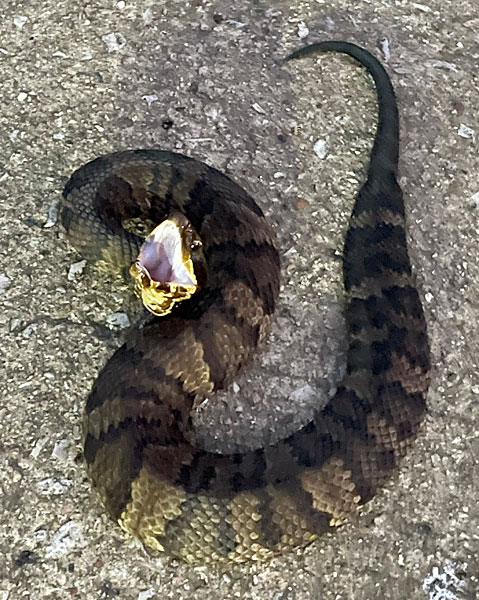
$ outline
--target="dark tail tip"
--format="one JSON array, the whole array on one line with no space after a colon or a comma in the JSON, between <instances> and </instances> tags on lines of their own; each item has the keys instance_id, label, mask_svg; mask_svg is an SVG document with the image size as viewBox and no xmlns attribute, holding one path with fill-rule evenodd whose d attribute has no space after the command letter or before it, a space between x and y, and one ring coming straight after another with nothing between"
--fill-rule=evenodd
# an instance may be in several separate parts
<instances>
[{"instance_id":1,"label":"dark tail tip","mask_svg":"<svg viewBox=\"0 0 479 600\"><path fill-rule=\"evenodd\" d=\"M392 171L396 175L398 166L399 148L399 119L396 99L393 87L388 74L378 59L368 51L355 44L344 41L322 41L307 46L291 53L284 59L287 61L315 54L319 52L334 51L350 55L362 64L368 71L374 80L377 92L379 109L378 126L370 162L369 176L373 177L376 172Z\"/></svg>"}]
</instances>

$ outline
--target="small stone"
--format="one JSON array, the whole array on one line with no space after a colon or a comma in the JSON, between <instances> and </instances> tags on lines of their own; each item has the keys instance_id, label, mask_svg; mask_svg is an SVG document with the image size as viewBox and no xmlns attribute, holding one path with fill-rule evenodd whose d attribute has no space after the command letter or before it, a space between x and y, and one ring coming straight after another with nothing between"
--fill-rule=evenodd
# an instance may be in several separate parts
<instances>
[{"instance_id":1,"label":"small stone","mask_svg":"<svg viewBox=\"0 0 479 600\"><path fill-rule=\"evenodd\" d=\"M22 15L18 15L13 18L13 22L16 27L20 29L22 29L25 24L28 21L28 17Z\"/></svg>"},{"instance_id":2,"label":"small stone","mask_svg":"<svg viewBox=\"0 0 479 600\"><path fill-rule=\"evenodd\" d=\"M126 44L126 39L121 33L117 32L112 32L102 36L102 40L104 41L107 46L109 52L113 52L121 50Z\"/></svg>"},{"instance_id":3,"label":"small stone","mask_svg":"<svg viewBox=\"0 0 479 600\"><path fill-rule=\"evenodd\" d=\"M143 13L142 16L144 23L148 25L149 24L152 22L153 18L153 16L151 8L147 8Z\"/></svg>"},{"instance_id":4,"label":"small stone","mask_svg":"<svg viewBox=\"0 0 479 600\"><path fill-rule=\"evenodd\" d=\"M417 9L422 12L429 13L427 12L431 12L431 8L429 6L418 3L413 2L412 1L411 6Z\"/></svg>"},{"instance_id":5,"label":"small stone","mask_svg":"<svg viewBox=\"0 0 479 600\"><path fill-rule=\"evenodd\" d=\"M68 273L67 277L69 281L72 281L76 279L81 276L86 265L87 260L82 260L72 264L71 263Z\"/></svg>"},{"instance_id":6,"label":"small stone","mask_svg":"<svg viewBox=\"0 0 479 600\"><path fill-rule=\"evenodd\" d=\"M278 9L272 8L270 8L265 11L265 16L268 18L272 18L280 16L282 13L282 11Z\"/></svg>"},{"instance_id":7,"label":"small stone","mask_svg":"<svg viewBox=\"0 0 479 600\"><path fill-rule=\"evenodd\" d=\"M50 477L52 478L47 478L40 481L37 486L40 495L48 496L55 495L61 495L67 492L73 483L72 480L65 478L58 478Z\"/></svg>"},{"instance_id":8,"label":"small stone","mask_svg":"<svg viewBox=\"0 0 479 600\"><path fill-rule=\"evenodd\" d=\"M298 388L289 395L289 398L292 403L303 402L303 403L316 395L315 391L308 383Z\"/></svg>"},{"instance_id":9,"label":"small stone","mask_svg":"<svg viewBox=\"0 0 479 600\"><path fill-rule=\"evenodd\" d=\"M327 27L329 31L334 31L336 27L334 20L331 17L327 16L325 20L326 22Z\"/></svg>"},{"instance_id":10,"label":"small stone","mask_svg":"<svg viewBox=\"0 0 479 600\"><path fill-rule=\"evenodd\" d=\"M55 198L50 205L48 209L48 214L47 219L43 227L46 228L50 228L56 225L58 217L60 198Z\"/></svg>"},{"instance_id":11,"label":"small stone","mask_svg":"<svg viewBox=\"0 0 479 600\"><path fill-rule=\"evenodd\" d=\"M458 135L464 138L469 139L473 139L475 136L475 130L461 123L458 129Z\"/></svg>"},{"instance_id":12,"label":"small stone","mask_svg":"<svg viewBox=\"0 0 479 600\"><path fill-rule=\"evenodd\" d=\"M390 58L390 53L389 40L386 38L384 38L380 40L380 46L385 62L388 62Z\"/></svg>"},{"instance_id":13,"label":"small stone","mask_svg":"<svg viewBox=\"0 0 479 600\"><path fill-rule=\"evenodd\" d=\"M149 589L139 592L138 596L138 600L149 600L155 596L156 594L155 590L153 588L149 588Z\"/></svg>"},{"instance_id":14,"label":"small stone","mask_svg":"<svg viewBox=\"0 0 479 600\"><path fill-rule=\"evenodd\" d=\"M315 143L313 147L313 149L315 153L320 159L324 159L326 157L327 153L327 141L324 139L318 139Z\"/></svg>"},{"instance_id":15,"label":"small stone","mask_svg":"<svg viewBox=\"0 0 479 600\"><path fill-rule=\"evenodd\" d=\"M158 101L158 97L156 94L153 94L149 95L143 95L141 98L147 102L148 107L150 107L152 103Z\"/></svg>"},{"instance_id":16,"label":"small stone","mask_svg":"<svg viewBox=\"0 0 479 600\"><path fill-rule=\"evenodd\" d=\"M107 324L111 327L122 329L128 328L130 325L130 321L128 315L124 312L117 312L113 313L107 317Z\"/></svg>"},{"instance_id":17,"label":"small stone","mask_svg":"<svg viewBox=\"0 0 479 600\"><path fill-rule=\"evenodd\" d=\"M76 548L82 547L86 543L83 536L81 524L72 520L59 527L52 537L50 543L46 548L44 558L59 558Z\"/></svg>"},{"instance_id":18,"label":"small stone","mask_svg":"<svg viewBox=\"0 0 479 600\"><path fill-rule=\"evenodd\" d=\"M301 39L305 39L309 34L309 30L307 26L306 26L304 22L300 22L298 25L298 37Z\"/></svg>"},{"instance_id":19,"label":"small stone","mask_svg":"<svg viewBox=\"0 0 479 600\"><path fill-rule=\"evenodd\" d=\"M37 323L33 323L24 328L21 335L26 338L30 337L32 333L33 333L37 330L38 326L38 324Z\"/></svg>"},{"instance_id":20,"label":"small stone","mask_svg":"<svg viewBox=\"0 0 479 600\"><path fill-rule=\"evenodd\" d=\"M30 456L35 459L38 458L39 455L43 449L47 444L49 441L49 436L45 436L45 437L38 439L30 453Z\"/></svg>"},{"instance_id":21,"label":"small stone","mask_svg":"<svg viewBox=\"0 0 479 600\"><path fill-rule=\"evenodd\" d=\"M2 274L0 274L0 294L2 294L8 289L10 285L10 281L6 275Z\"/></svg>"},{"instance_id":22,"label":"small stone","mask_svg":"<svg viewBox=\"0 0 479 600\"><path fill-rule=\"evenodd\" d=\"M111 295L115 302L120 303L123 301L123 295L119 292L114 291Z\"/></svg>"},{"instance_id":23,"label":"small stone","mask_svg":"<svg viewBox=\"0 0 479 600\"><path fill-rule=\"evenodd\" d=\"M261 114L266 114L266 111L257 103L253 103L252 106L255 111Z\"/></svg>"},{"instance_id":24,"label":"small stone","mask_svg":"<svg viewBox=\"0 0 479 600\"><path fill-rule=\"evenodd\" d=\"M67 439L63 439L56 442L52 451L51 457L61 461L65 461L68 456L68 449L70 445L70 441Z\"/></svg>"},{"instance_id":25,"label":"small stone","mask_svg":"<svg viewBox=\"0 0 479 600\"><path fill-rule=\"evenodd\" d=\"M296 205L299 210L309 207L309 201L302 197L298 197L296 200Z\"/></svg>"},{"instance_id":26,"label":"small stone","mask_svg":"<svg viewBox=\"0 0 479 600\"><path fill-rule=\"evenodd\" d=\"M234 26L235 28L240 29L244 27L245 27L246 23L240 22L232 19L228 19L224 22L226 23Z\"/></svg>"},{"instance_id":27,"label":"small stone","mask_svg":"<svg viewBox=\"0 0 479 600\"><path fill-rule=\"evenodd\" d=\"M23 319L15 317L16 318L12 318L9 324L9 328L10 332L18 331L22 326L24 322Z\"/></svg>"}]
</instances>

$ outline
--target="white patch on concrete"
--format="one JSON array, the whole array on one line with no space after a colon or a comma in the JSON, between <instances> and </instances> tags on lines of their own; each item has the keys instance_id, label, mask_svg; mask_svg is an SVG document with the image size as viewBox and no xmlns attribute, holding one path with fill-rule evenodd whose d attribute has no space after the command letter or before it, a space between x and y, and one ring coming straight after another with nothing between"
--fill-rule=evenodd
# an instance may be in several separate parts
<instances>
[{"instance_id":1,"label":"white patch on concrete","mask_svg":"<svg viewBox=\"0 0 479 600\"><path fill-rule=\"evenodd\" d=\"M383 55L385 62L389 62L390 57L390 53L389 40L386 38L382 38L379 43L381 51Z\"/></svg>"},{"instance_id":2,"label":"white patch on concrete","mask_svg":"<svg viewBox=\"0 0 479 600\"><path fill-rule=\"evenodd\" d=\"M427 13L432 11L432 10L429 6L422 4L413 2L412 1L411 6L423 12Z\"/></svg>"},{"instance_id":3,"label":"white patch on concrete","mask_svg":"<svg viewBox=\"0 0 479 600\"><path fill-rule=\"evenodd\" d=\"M75 263L71 264L68 272L67 278L70 282L76 279L81 276L86 265L87 261L86 260L82 260Z\"/></svg>"},{"instance_id":4,"label":"white patch on concrete","mask_svg":"<svg viewBox=\"0 0 479 600\"><path fill-rule=\"evenodd\" d=\"M86 541L84 538L81 524L75 521L71 520L59 527L52 537L50 543L46 548L45 553L45 558L59 558L77 548L85 547Z\"/></svg>"},{"instance_id":5,"label":"white patch on concrete","mask_svg":"<svg viewBox=\"0 0 479 600\"><path fill-rule=\"evenodd\" d=\"M475 135L475 130L470 127L466 125L461 123L458 129L458 135L465 138L470 139L474 139Z\"/></svg>"},{"instance_id":6,"label":"white patch on concrete","mask_svg":"<svg viewBox=\"0 0 479 600\"><path fill-rule=\"evenodd\" d=\"M47 444L50 438L50 436L46 436L38 439L35 444L30 454L31 457L35 459L38 458L39 455L43 449Z\"/></svg>"},{"instance_id":7,"label":"white patch on concrete","mask_svg":"<svg viewBox=\"0 0 479 600\"><path fill-rule=\"evenodd\" d=\"M142 96L142 100L145 100L147 103L148 107L150 107L152 103L156 102L159 99L157 95L156 94L152 94L150 95L144 95Z\"/></svg>"},{"instance_id":8,"label":"white patch on concrete","mask_svg":"<svg viewBox=\"0 0 479 600\"><path fill-rule=\"evenodd\" d=\"M10 281L8 277L6 275L2 274L0 274L0 294L2 294L8 289L10 285Z\"/></svg>"},{"instance_id":9,"label":"white patch on concrete","mask_svg":"<svg viewBox=\"0 0 479 600\"><path fill-rule=\"evenodd\" d=\"M225 22L226 23L234 26L235 28L240 29L244 27L245 27L246 23L238 21L231 19L226 19Z\"/></svg>"},{"instance_id":10,"label":"white patch on concrete","mask_svg":"<svg viewBox=\"0 0 479 600\"><path fill-rule=\"evenodd\" d=\"M107 324L111 327L122 329L127 329L130 325L130 321L128 315L124 312L117 312L113 313L107 317Z\"/></svg>"},{"instance_id":11,"label":"white patch on concrete","mask_svg":"<svg viewBox=\"0 0 479 600\"><path fill-rule=\"evenodd\" d=\"M70 446L70 440L66 439L63 439L56 442L52 451L51 456L53 458L62 461L66 461L68 457L68 450Z\"/></svg>"},{"instance_id":12,"label":"white patch on concrete","mask_svg":"<svg viewBox=\"0 0 479 600\"><path fill-rule=\"evenodd\" d=\"M43 226L45 228L50 228L57 224L59 210L60 198L55 198L50 205L48 209L48 214L47 219Z\"/></svg>"},{"instance_id":13,"label":"white patch on concrete","mask_svg":"<svg viewBox=\"0 0 479 600\"><path fill-rule=\"evenodd\" d=\"M294 390L289 396L289 400L294 403L294 402L298 402L303 403L309 399L314 397L317 392L308 384L306 384Z\"/></svg>"},{"instance_id":14,"label":"white patch on concrete","mask_svg":"<svg viewBox=\"0 0 479 600\"><path fill-rule=\"evenodd\" d=\"M467 565L454 563L446 559L442 572L438 567L433 567L431 574L426 577L423 581L423 590L429 594L429 600L460 600L463 596L466 586L466 582L456 575L456 571L466 571Z\"/></svg>"},{"instance_id":15,"label":"white patch on concrete","mask_svg":"<svg viewBox=\"0 0 479 600\"><path fill-rule=\"evenodd\" d=\"M147 8L143 13L142 16L143 20L146 25L149 25L153 20L153 14L151 8Z\"/></svg>"},{"instance_id":16,"label":"white patch on concrete","mask_svg":"<svg viewBox=\"0 0 479 600\"><path fill-rule=\"evenodd\" d=\"M327 141L326 139L318 139L315 143L313 147L313 149L315 153L320 159L324 159L326 157L328 148Z\"/></svg>"},{"instance_id":17,"label":"white patch on concrete","mask_svg":"<svg viewBox=\"0 0 479 600\"><path fill-rule=\"evenodd\" d=\"M73 483L72 480L65 478L54 478L52 477L41 480L37 485L38 493L44 496L52 496L61 495L67 492Z\"/></svg>"},{"instance_id":18,"label":"white patch on concrete","mask_svg":"<svg viewBox=\"0 0 479 600\"><path fill-rule=\"evenodd\" d=\"M331 17L327 16L325 20L326 21L326 25L329 31L334 31L336 27L334 20Z\"/></svg>"},{"instance_id":19,"label":"white patch on concrete","mask_svg":"<svg viewBox=\"0 0 479 600\"><path fill-rule=\"evenodd\" d=\"M459 72L459 70L456 64L447 61L435 60L431 60L433 61L428 61L428 64L435 68L441 68L455 72Z\"/></svg>"},{"instance_id":20,"label":"white patch on concrete","mask_svg":"<svg viewBox=\"0 0 479 600\"><path fill-rule=\"evenodd\" d=\"M298 25L298 37L301 39L305 39L309 34L309 30L305 23L301 21Z\"/></svg>"},{"instance_id":21,"label":"white patch on concrete","mask_svg":"<svg viewBox=\"0 0 479 600\"><path fill-rule=\"evenodd\" d=\"M126 39L121 33L117 32L112 32L102 36L102 40L104 41L107 46L109 52L115 52L120 50L127 44Z\"/></svg>"},{"instance_id":22,"label":"white patch on concrete","mask_svg":"<svg viewBox=\"0 0 479 600\"><path fill-rule=\"evenodd\" d=\"M266 111L257 103L253 103L252 106L253 109L257 112L261 114L266 114Z\"/></svg>"},{"instance_id":23,"label":"white patch on concrete","mask_svg":"<svg viewBox=\"0 0 479 600\"><path fill-rule=\"evenodd\" d=\"M20 29L22 29L28 20L28 17L22 15L18 15L13 18L13 22L16 27Z\"/></svg>"},{"instance_id":24,"label":"white patch on concrete","mask_svg":"<svg viewBox=\"0 0 479 600\"><path fill-rule=\"evenodd\" d=\"M149 600L155 596L156 595L156 591L152 588L149 589L141 591L138 595L138 600Z\"/></svg>"}]
</instances>

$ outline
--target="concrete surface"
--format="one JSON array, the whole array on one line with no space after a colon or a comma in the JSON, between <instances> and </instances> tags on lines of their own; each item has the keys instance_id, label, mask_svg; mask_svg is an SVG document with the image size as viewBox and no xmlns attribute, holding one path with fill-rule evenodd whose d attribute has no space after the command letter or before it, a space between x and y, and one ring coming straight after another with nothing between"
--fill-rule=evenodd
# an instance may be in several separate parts
<instances>
[{"instance_id":1,"label":"concrete surface","mask_svg":"<svg viewBox=\"0 0 479 600\"><path fill-rule=\"evenodd\" d=\"M62 0L3 1L0 10L1 109L0 192L2 232L0 282L2 352L0 566L0 600L73 598L143 600L162 598L303 600L310 599L474 599L478 593L478 435L476 426L479 389L477 360L479 191L477 142L479 11L476 0L443 1L273 0L93 1L84 4ZM334 386L344 363L339 254L352 200L364 173L375 125L375 97L368 76L349 59L330 54L284 67L280 60L287 52L309 42L325 38L347 39L364 45L386 61L398 94L402 124L402 185L406 191L411 252L427 314L435 368L425 429L399 474L358 516L334 535L323 538L304 551L275 559L268 564L223 570L187 567L162 557L150 557L135 541L127 540L107 518L89 486L80 457L80 423L83 404L100 366L120 342L121 334L111 323L124 309L120 291L88 266L69 279L69 267L80 260L55 222L55 207L66 179L77 166L99 154L130 147L162 147L199 157L230 174L256 197L276 227L283 259L284 284L274 337L250 374L243 377L229 396L234 408L219 414L224 399L200 412L201 436L206 447L255 445L297 427ZM226 425L227 439L218 441L218 427ZM313 151L317 141L326 151L322 159ZM241 423L228 429L232 416Z\"/></svg>"}]
</instances>

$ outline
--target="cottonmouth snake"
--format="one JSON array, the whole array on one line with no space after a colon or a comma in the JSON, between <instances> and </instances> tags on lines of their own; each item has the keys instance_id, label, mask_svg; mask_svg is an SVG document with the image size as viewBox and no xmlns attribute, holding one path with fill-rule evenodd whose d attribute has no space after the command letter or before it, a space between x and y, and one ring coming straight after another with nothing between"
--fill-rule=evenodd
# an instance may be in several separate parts
<instances>
[{"instance_id":1,"label":"cottonmouth snake","mask_svg":"<svg viewBox=\"0 0 479 600\"><path fill-rule=\"evenodd\" d=\"M272 447L228 455L214 454L194 447L187 441L192 406L230 382L268 333L278 296L280 263L273 234L257 204L243 189L214 168L179 154L151 149L119 152L98 158L77 169L66 185L61 220L72 243L88 260L106 263L126 272L137 259L144 238L124 224L140 218L153 225L167 221L180 231L190 228L186 251L176 239L168 261L164 249L157 252L167 264L157 269L166 273L179 256L189 261L199 288L162 318L152 317L134 330L101 371L87 402L84 419L84 455L90 477L111 517L150 547L191 562L258 560L309 542L349 516L383 484L406 451L425 413L425 398L429 382L429 348L421 302L413 281L406 243L403 196L397 181L399 138L398 110L390 79L379 62L367 51L346 42L321 42L294 52L289 59L329 50L347 53L362 63L373 77L378 91L379 121L366 180L355 201L344 246L343 267L349 344L346 373L334 396L308 425Z\"/></svg>"}]
</instances>

